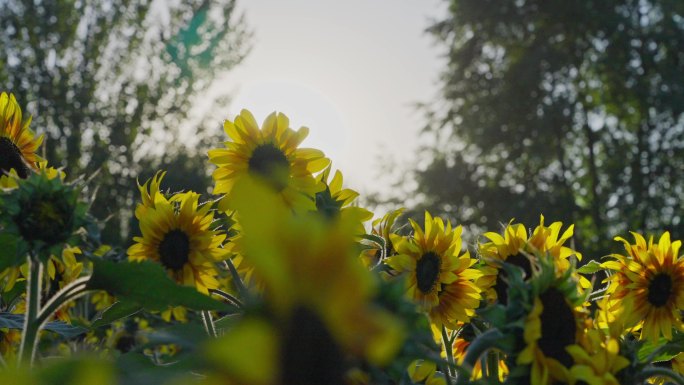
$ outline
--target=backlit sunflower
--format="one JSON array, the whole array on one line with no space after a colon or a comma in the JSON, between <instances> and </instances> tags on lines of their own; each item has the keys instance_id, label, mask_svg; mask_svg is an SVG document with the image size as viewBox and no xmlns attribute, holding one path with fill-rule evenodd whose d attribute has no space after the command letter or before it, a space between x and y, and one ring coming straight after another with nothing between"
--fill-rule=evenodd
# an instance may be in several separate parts
<instances>
[{"instance_id":1,"label":"backlit sunflower","mask_svg":"<svg viewBox=\"0 0 684 385\"><path fill-rule=\"evenodd\" d=\"M289 127L289 119L282 113L273 113L266 118L261 129L251 113L243 109L233 122L225 120L224 129L230 140L224 143L226 148L210 150L208 154L211 162L218 167L212 175L216 183L213 194L225 194L229 196L236 182L247 177L255 177L267 183L273 190L278 192L290 207L312 210L316 209L314 199L316 193L325 189L325 185L314 178L313 173L323 170L330 162L319 149L297 148L308 134L308 128L302 127L297 132ZM219 207L223 212L229 205L224 200Z\"/></svg>"},{"instance_id":2,"label":"backlit sunflower","mask_svg":"<svg viewBox=\"0 0 684 385\"><path fill-rule=\"evenodd\" d=\"M586 311L583 307L584 294L579 292L577 280L573 278L569 271L554 279L555 273L550 261L542 261L542 272L533 278L532 286L532 293L533 302L524 322L524 331L523 336L525 348L520 352L517 358L517 364L526 365L531 365L530 380L532 385L548 385L558 381L562 383L568 380L568 370L573 364L573 357L568 353L567 348L577 344L582 340L585 327Z\"/></svg>"},{"instance_id":3,"label":"backlit sunflower","mask_svg":"<svg viewBox=\"0 0 684 385\"><path fill-rule=\"evenodd\" d=\"M13 168L18 176L23 179L27 178L31 169L37 169L37 162L43 161L36 153L36 151L44 139L42 135L36 138L34 133L29 128L31 120L30 117L22 121L22 111L13 94L8 94L4 92L0 96L0 174L9 173Z\"/></svg>"},{"instance_id":4,"label":"backlit sunflower","mask_svg":"<svg viewBox=\"0 0 684 385\"><path fill-rule=\"evenodd\" d=\"M332 167L329 164L318 177L318 180L325 185L325 189L316 193L315 200L317 211L326 218L333 219L343 216L343 220L358 222L356 233L360 235L365 233L365 229L363 223L371 219L374 215L369 211L360 207L351 205L360 194L357 192L347 188L343 188L343 176L339 170L336 171L332 179L328 181Z\"/></svg>"},{"instance_id":5,"label":"backlit sunflower","mask_svg":"<svg viewBox=\"0 0 684 385\"><path fill-rule=\"evenodd\" d=\"M152 260L163 265L169 275L178 283L195 287L203 293L207 293L209 288L217 287L215 264L224 258L226 251L220 247L226 236L210 228L214 216L210 204L198 205L199 194L191 192L175 194L168 199L158 190L164 173L160 173L140 187L143 202L137 206L135 213L140 223L142 237L134 237L135 243L128 250L129 260L134 261Z\"/></svg>"},{"instance_id":6,"label":"backlit sunflower","mask_svg":"<svg viewBox=\"0 0 684 385\"><path fill-rule=\"evenodd\" d=\"M651 236L648 243L641 234L633 233L635 241L634 245L619 236L615 239L623 243L628 255L624 256L617 254L611 255L615 260L602 263L603 267L611 270L615 273L606 279L610 284L607 292L609 296L608 310L623 321L626 327L641 327L641 337L656 342L661 335L671 340L673 329L684 330L681 311L684 307L684 259L678 254L681 244L679 240L671 242L669 233L665 232L656 244Z\"/></svg>"},{"instance_id":7,"label":"backlit sunflower","mask_svg":"<svg viewBox=\"0 0 684 385\"><path fill-rule=\"evenodd\" d=\"M452 329L457 327L456 322L468 322L481 302L480 290L473 281L480 276L480 272L470 268L476 262L467 251L461 254L462 242L461 238L462 226L452 229L449 221L445 224L440 217L433 218L428 212L425 212L425 231L415 221L410 220L414 233L412 237L403 237L392 234L391 239L398 254L387 259L386 263L397 272L407 274L408 296L417 302L422 311L428 312L432 322L438 327L444 325Z\"/></svg>"},{"instance_id":8,"label":"backlit sunflower","mask_svg":"<svg viewBox=\"0 0 684 385\"><path fill-rule=\"evenodd\" d=\"M265 385L344 384L346 375L354 362L353 357L375 365L387 365L403 343L403 329L398 320L372 303L375 287L373 277L355 257L354 223L342 221L327 221L312 215L303 216L294 214L273 191L255 183L240 183L235 186L235 201L240 217L245 254L263 283L262 297L267 309L243 315L221 339L212 343L205 351L216 370L208 374L208 383Z\"/></svg>"},{"instance_id":9,"label":"backlit sunflower","mask_svg":"<svg viewBox=\"0 0 684 385\"><path fill-rule=\"evenodd\" d=\"M558 275L570 270L571 264L570 257L574 257L581 261L582 254L564 245L573 235L574 225L570 225L561 235L562 222L554 222L548 227L544 225L544 217L541 215L539 224L528 238L527 230L524 225L510 223L503 229L503 235L493 232L488 232L483 235L490 241L479 245L479 252L486 265L481 268L483 275L477 282L480 287L487 291L487 298L491 301L497 300L503 304L507 304L507 294L508 286L504 271L500 269L503 262L517 266L524 271L525 279L530 279L535 266L538 262L534 256L538 254L546 254L551 255ZM583 288L587 288L591 285L587 279L573 272Z\"/></svg>"}]
</instances>

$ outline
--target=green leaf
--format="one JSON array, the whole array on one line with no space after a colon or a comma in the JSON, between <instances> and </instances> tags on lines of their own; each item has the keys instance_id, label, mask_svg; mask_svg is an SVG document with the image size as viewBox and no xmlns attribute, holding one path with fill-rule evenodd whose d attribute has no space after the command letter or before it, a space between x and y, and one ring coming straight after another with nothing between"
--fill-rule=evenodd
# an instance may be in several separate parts
<instances>
[{"instance_id":1,"label":"green leaf","mask_svg":"<svg viewBox=\"0 0 684 385\"><path fill-rule=\"evenodd\" d=\"M133 385L164 384L169 383L188 384L186 383L195 383L192 372L197 369L198 364L193 361L194 357L184 360L177 360L172 364L160 365L152 361L150 357L138 352L130 352L120 355L115 361L118 377L118 383L122 384Z\"/></svg>"},{"instance_id":2,"label":"green leaf","mask_svg":"<svg viewBox=\"0 0 684 385\"><path fill-rule=\"evenodd\" d=\"M96 328L107 325L122 318L126 318L139 312L142 308L137 304L133 302L118 301L103 311L93 322L91 326L92 328Z\"/></svg>"},{"instance_id":3,"label":"green leaf","mask_svg":"<svg viewBox=\"0 0 684 385\"><path fill-rule=\"evenodd\" d=\"M42 329L54 332L68 339L72 338L84 333L88 330L81 327L75 326L59 321L53 321L45 324ZM24 315L2 312L0 315L0 328L16 329L23 330L24 320Z\"/></svg>"},{"instance_id":4,"label":"green leaf","mask_svg":"<svg viewBox=\"0 0 684 385\"><path fill-rule=\"evenodd\" d=\"M603 270L600 263L594 260L588 262L588 263L577 269L577 272L583 274L593 274L599 271Z\"/></svg>"},{"instance_id":5,"label":"green leaf","mask_svg":"<svg viewBox=\"0 0 684 385\"><path fill-rule=\"evenodd\" d=\"M199 323L190 322L186 324L177 324L161 329L157 329L146 334L146 342L145 347L152 347L162 345L174 344L184 350L194 350L200 344L208 338L206 331Z\"/></svg>"},{"instance_id":6,"label":"green leaf","mask_svg":"<svg viewBox=\"0 0 684 385\"><path fill-rule=\"evenodd\" d=\"M24 263L25 261L25 256L20 255L19 246L19 238L13 234L5 232L5 233L0 234L0 245L3 245L0 248L0 271L13 266L20 265L22 257L24 257Z\"/></svg>"},{"instance_id":7,"label":"green leaf","mask_svg":"<svg viewBox=\"0 0 684 385\"><path fill-rule=\"evenodd\" d=\"M684 351L684 333L674 333L672 341L668 341L661 337L656 343L649 341L645 341L640 347L637 354L639 361L648 361L648 363L661 362L668 361L680 353Z\"/></svg>"},{"instance_id":8,"label":"green leaf","mask_svg":"<svg viewBox=\"0 0 684 385\"><path fill-rule=\"evenodd\" d=\"M155 263L146 261L138 263L109 261L91 257L93 264L93 273L87 284L87 288L93 290L104 290L123 301L137 304L146 309L159 311L164 310L171 306L182 306L196 310L213 310L230 311L237 310L234 306L218 301L200 293L195 288L179 285L170 279L163 267Z\"/></svg>"},{"instance_id":9,"label":"green leaf","mask_svg":"<svg viewBox=\"0 0 684 385\"><path fill-rule=\"evenodd\" d=\"M20 297L21 295L26 293L26 280L22 280L15 283L14 287L10 290L4 293L0 293L0 297L4 305L8 305L12 303Z\"/></svg>"}]
</instances>

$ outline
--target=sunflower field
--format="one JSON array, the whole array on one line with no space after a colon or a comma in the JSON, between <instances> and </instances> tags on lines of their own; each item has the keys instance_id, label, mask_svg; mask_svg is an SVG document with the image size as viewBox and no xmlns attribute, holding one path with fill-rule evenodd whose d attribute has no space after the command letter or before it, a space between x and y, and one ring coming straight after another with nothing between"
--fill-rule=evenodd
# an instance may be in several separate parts
<instances>
[{"instance_id":1,"label":"sunflower field","mask_svg":"<svg viewBox=\"0 0 684 385\"><path fill-rule=\"evenodd\" d=\"M421 221L406 218L402 209L375 215L357 204L358 193L345 187L343 177L321 150L301 147L309 129L292 129L284 113L272 113L260 124L247 109L224 123L225 141L209 152L207 161L216 166L212 197L189 191L169 191L162 188L168 169L139 184L140 197L133 207L140 233L126 245L102 244L100 234L101 225L89 212L94 192L83 187L94 179L87 175L70 175L39 156L43 136L36 136L13 94L1 93L0 108L0 384L242 384L246 385L381 384L515 384L552 385L684 384L684 258L680 253L681 242L668 234L618 234L614 239L625 247L620 254L584 255L573 247L573 226L540 216L539 223L525 224L512 220L498 229L468 237L478 242L466 245L462 227L425 212Z\"/></svg>"}]
</instances>

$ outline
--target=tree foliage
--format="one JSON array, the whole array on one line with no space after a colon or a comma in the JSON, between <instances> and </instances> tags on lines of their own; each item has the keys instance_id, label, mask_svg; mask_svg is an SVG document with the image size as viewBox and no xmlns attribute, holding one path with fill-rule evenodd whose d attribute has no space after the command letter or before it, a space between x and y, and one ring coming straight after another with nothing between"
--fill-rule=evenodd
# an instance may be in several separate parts
<instances>
[{"instance_id":1,"label":"tree foliage","mask_svg":"<svg viewBox=\"0 0 684 385\"><path fill-rule=\"evenodd\" d=\"M142 168L129 165L151 165L168 162L155 157L155 147L193 154L199 151L185 149L178 139L183 124L187 124L192 107L198 103L208 103L205 94L214 78L238 64L247 52L249 34L242 19L236 15L235 0L208 1L200 0L173 2L145 0L53 0L38 2L31 0L11 0L0 3L0 87L14 93L34 117L32 126L37 132L46 134L45 157L52 165L65 167L66 173L91 175L97 171L98 196L92 212L99 217L113 216L105 233L114 240L125 230L135 189L135 178ZM188 184L206 183L207 173L200 161L195 161L196 171L187 175ZM206 122L199 121L197 137L205 135Z\"/></svg>"},{"instance_id":2,"label":"tree foliage","mask_svg":"<svg viewBox=\"0 0 684 385\"><path fill-rule=\"evenodd\" d=\"M450 0L449 17L435 23L429 30L447 50L448 65L441 78L442 97L429 107L428 135L438 138L428 153L428 165L416 170L423 205L456 218L461 223L492 228L513 218L524 223L535 223L542 212L550 219L575 222L578 226L580 247L593 257L600 257L612 243L609 237L625 230L646 231L669 229L676 238L684 235L683 210L684 186L684 3L676 0L602 0L571 2L534 0L504 1L484 0Z\"/></svg>"}]
</instances>

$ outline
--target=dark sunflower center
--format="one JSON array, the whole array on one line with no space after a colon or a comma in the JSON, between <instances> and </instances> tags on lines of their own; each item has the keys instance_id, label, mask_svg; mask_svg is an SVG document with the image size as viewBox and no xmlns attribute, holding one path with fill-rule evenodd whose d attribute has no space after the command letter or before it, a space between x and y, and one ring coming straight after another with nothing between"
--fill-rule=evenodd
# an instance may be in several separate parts
<instances>
[{"instance_id":1,"label":"dark sunflower center","mask_svg":"<svg viewBox=\"0 0 684 385\"><path fill-rule=\"evenodd\" d=\"M130 351L134 348L136 344L135 337L130 334L126 333L116 338L115 348L122 353L126 353Z\"/></svg>"},{"instance_id":2,"label":"dark sunflower center","mask_svg":"<svg viewBox=\"0 0 684 385\"><path fill-rule=\"evenodd\" d=\"M278 190L282 190L286 185L285 179L289 173L290 169L290 164L284 152L271 143L267 143L257 146L254 150L248 162L249 171L265 178L273 183Z\"/></svg>"},{"instance_id":3,"label":"dark sunflower center","mask_svg":"<svg viewBox=\"0 0 684 385\"><path fill-rule=\"evenodd\" d=\"M53 245L65 241L70 235L69 230L72 226L74 205L70 199L57 193L52 193L22 201L20 213L15 219L21 234L24 238L30 241L41 241L48 245Z\"/></svg>"},{"instance_id":4,"label":"dark sunflower center","mask_svg":"<svg viewBox=\"0 0 684 385\"><path fill-rule=\"evenodd\" d=\"M158 247L161 263L166 267L175 271L180 270L189 261L190 243L187 234L180 229L176 229L168 232L163 238Z\"/></svg>"},{"instance_id":5,"label":"dark sunflower center","mask_svg":"<svg viewBox=\"0 0 684 385\"><path fill-rule=\"evenodd\" d=\"M318 315L304 307L299 307L294 310L288 326L284 332L280 355L281 359L280 366L282 379L278 383L285 385L313 385L324 384L341 385L345 383L344 378L345 369L343 353L338 345Z\"/></svg>"},{"instance_id":6,"label":"dark sunflower center","mask_svg":"<svg viewBox=\"0 0 684 385\"><path fill-rule=\"evenodd\" d=\"M7 137L0 137L0 173L8 173L12 168L16 171L18 176L23 179L27 178L29 174L29 169L23 159L20 149Z\"/></svg>"},{"instance_id":7,"label":"dark sunflower center","mask_svg":"<svg viewBox=\"0 0 684 385\"><path fill-rule=\"evenodd\" d=\"M649 303L656 307L660 307L665 305L668 301L671 295L672 291L672 280L670 276L663 273L658 273L650 282L648 288L648 293L647 298Z\"/></svg>"},{"instance_id":8,"label":"dark sunflower center","mask_svg":"<svg viewBox=\"0 0 684 385\"><path fill-rule=\"evenodd\" d=\"M565 349L576 342L576 329L575 318L572 310L566 301L563 294L555 288L548 288L540 297L543 306L543 310L540 316L541 326L541 337L538 341L538 346L546 356L555 359L568 368L573 361L571 356L567 353Z\"/></svg>"},{"instance_id":9,"label":"dark sunflower center","mask_svg":"<svg viewBox=\"0 0 684 385\"><path fill-rule=\"evenodd\" d=\"M420 259L417 261L416 268L416 275L417 285L420 291L426 294L431 292L438 280L441 264L441 258L435 253L430 251L422 255Z\"/></svg>"},{"instance_id":10,"label":"dark sunflower center","mask_svg":"<svg viewBox=\"0 0 684 385\"><path fill-rule=\"evenodd\" d=\"M506 272L502 269L500 269L497 274L496 283L494 287L499 303L506 305L508 300L508 285L505 279ZM509 256L505 261L506 263L511 264L520 268L525 272L525 279L529 279L532 273L532 270L530 260L521 253Z\"/></svg>"}]
</instances>

